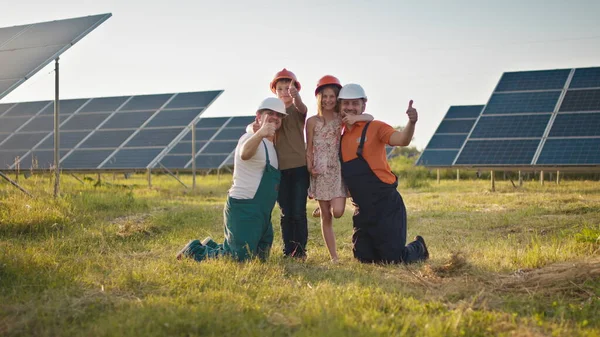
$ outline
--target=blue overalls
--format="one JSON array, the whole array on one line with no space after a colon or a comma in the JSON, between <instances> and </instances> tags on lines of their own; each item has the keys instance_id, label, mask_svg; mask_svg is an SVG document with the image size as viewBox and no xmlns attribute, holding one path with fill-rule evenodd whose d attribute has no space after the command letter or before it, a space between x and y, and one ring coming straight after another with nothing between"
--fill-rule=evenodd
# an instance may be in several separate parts
<instances>
[{"instance_id":1,"label":"blue overalls","mask_svg":"<svg viewBox=\"0 0 600 337\"><path fill-rule=\"evenodd\" d=\"M370 122L364 126L356 154L358 157L347 162L343 162L341 141L340 145L340 156L342 176L348 188L353 201L358 207L358 211L353 217L353 249L354 257L363 263L408 263L425 260L425 250L423 245L417 241L412 242L406 246L407 226L407 218L405 205L397 189L398 179L392 184L382 182L372 170L362 155L366 135Z\"/></svg>"},{"instance_id":2,"label":"blue overalls","mask_svg":"<svg viewBox=\"0 0 600 337\"><path fill-rule=\"evenodd\" d=\"M271 214L277 199L281 173L270 164L269 154L266 145L263 140L266 156L266 163L260 183L255 195L252 199L236 199L229 196L224 209L225 229L225 242L220 245L211 240L207 245L202 245L199 240L194 240L187 244L182 251L182 255L193 258L197 261L201 261L207 258L212 258L224 255L230 255L238 261L243 261L257 255L263 262L268 257L273 241L273 227L271 221Z\"/></svg>"}]
</instances>

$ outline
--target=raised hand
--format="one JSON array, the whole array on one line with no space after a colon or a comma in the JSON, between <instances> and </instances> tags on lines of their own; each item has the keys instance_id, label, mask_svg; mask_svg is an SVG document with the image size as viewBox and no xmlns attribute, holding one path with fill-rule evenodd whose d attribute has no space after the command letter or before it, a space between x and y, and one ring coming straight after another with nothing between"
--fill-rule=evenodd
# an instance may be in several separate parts
<instances>
[{"instance_id":1,"label":"raised hand","mask_svg":"<svg viewBox=\"0 0 600 337\"><path fill-rule=\"evenodd\" d=\"M261 125L259 131L258 131L263 138L267 138L272 137L275 135L276 128L274 124L268 122L268 118L269 118L268 114L264 113L261 118Z\"/></svg>"},{"instance_id":2,"label":"raised hand","mask_svg":"<svg viewBox=\"0 0 600 337\"><path fill-rule=\"evenodd\" d=\"M260 128L261 127L259 122L258 121L254 121L252 124L253 133L257 133Z\"/></svg>"},{"instance_id":3,"label":"raised hand","mask_svg":"<svg viewBox=\"0 0 600 337\"><path fill-rule=\"evenodd\" d=\"M291 97L295 99L298 95L298 91L295 85L295 81L292 79L290 82L289 89L288 87L288 92Z\"/></svg>"},{"instance_id":4,"label":"raised hand","mask_svg":"<svg viewBox=\"0 0 600 337\"><path fill-rule=\"evenodd\" d=\"M416 109L412 107L413 103L413 100L410 100L409 103L406 113L408 115L409 121L409 122L413 123L413 124L417 122L418 118L418 114Z\"/></svg>"}]
</instances>

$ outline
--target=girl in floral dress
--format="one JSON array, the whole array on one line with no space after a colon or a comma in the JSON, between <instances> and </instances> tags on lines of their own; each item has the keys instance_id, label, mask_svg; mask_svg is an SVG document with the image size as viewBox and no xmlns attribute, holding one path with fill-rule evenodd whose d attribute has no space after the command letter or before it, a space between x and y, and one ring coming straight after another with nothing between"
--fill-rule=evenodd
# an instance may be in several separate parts
<instances>
[{"instance_id":1,"label":"girl in floral dress","mask_svg":"<svg viewBox=\"0 0 600 337\"><path fill-rule=\"evenodd\" d=\"M342 180L339 156L339 145L342 126L345 121L351 124L360 121L369 121L374 119L368 114L347 117L348 121L342 119L338 111L337 97L342 86L337 78L328 74L319 80L315 93L317 100L317 108L318 114L309 118L306 123L307 151L307 167L311 175L308 195L319 202L322 234L333 262L338 260L336 249L335 238L332 225L333 217L339 218L344 214L346 198L349 196L345 185Z\"/></svg>"}]
</instances>

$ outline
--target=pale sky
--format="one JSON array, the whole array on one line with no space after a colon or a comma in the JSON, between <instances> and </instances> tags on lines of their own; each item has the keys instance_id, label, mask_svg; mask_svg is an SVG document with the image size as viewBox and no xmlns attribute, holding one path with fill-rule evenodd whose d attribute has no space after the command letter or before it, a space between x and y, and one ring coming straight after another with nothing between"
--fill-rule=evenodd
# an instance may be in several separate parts
<instances>
[{"instance_id":1,"label":"pale sky","mask_svg":"<svg viewBox=\"0 0 600 337\"><path fill-rule=\"evenodd\" d=\"M277 1L129 0L0 0L0 27L108 13L113 13L111 17L61 56L61 98L75 98L165 93L225 89L203 116L252 115L262 99L271 95L269 83L275 73L285 67L295 72L303 87L301 93L311 116L316 111L314 91L317 80L325 74L335 75L344 83L360 83L365 89L369 98L367 112L392 125L404 125L407 120L405 112L409 100L413 99L420 116L413 143L420 149L425 147L450 105L485 104L503 72L510 71L600 66L600 0L448 1L397 1L372 0ZM1 103L54 99L53 64L42 70L3 99Z\"/></svg>"}]
</instances>

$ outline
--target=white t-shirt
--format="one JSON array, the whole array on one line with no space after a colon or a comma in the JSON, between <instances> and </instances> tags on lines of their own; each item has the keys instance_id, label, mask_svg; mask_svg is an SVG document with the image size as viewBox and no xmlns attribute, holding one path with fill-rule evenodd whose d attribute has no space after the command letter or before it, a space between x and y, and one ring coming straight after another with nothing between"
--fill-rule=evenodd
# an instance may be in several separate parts
<instances>
[{"instance_id":1,"label":"white t-shirt","mask_svg":"<svg viewBox=\"0 0 600 337\"><path fill-rule=\"evenodd\" d=\"M253 199L261 181L266 163L266 156L264 142L269 152L269 158L271 166L278 169L278 162L276 150L272 142L265 139L260 143L254 156L247 160L241 160L241 148L245 141L249 139L254 134L246 133L240 139L235 150L233 180L233 184L229 191L229 196L236 199Z\"/></svg>"}]
</instances>

